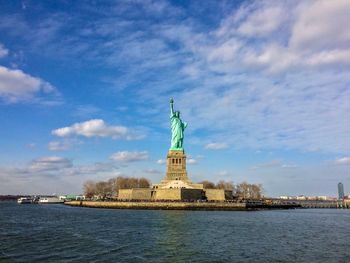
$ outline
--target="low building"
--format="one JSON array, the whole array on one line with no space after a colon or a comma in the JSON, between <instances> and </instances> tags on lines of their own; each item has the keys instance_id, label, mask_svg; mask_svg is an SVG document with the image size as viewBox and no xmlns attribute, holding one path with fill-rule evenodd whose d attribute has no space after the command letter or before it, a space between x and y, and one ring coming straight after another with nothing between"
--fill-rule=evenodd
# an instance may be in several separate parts
<instances>
[{"instance_id":1,"label":"low building","mask_svg":"<svg viewBox=\"0 0 350 263\"><path fill-rule=\"evenodd\" d=\"M120 189L118 195L118 199L125 200L151 200L152 190L153 189L145 188L134 188L132 189Z\"/></svg>"},{"instance_id":2,"label":"low building","mask_svg":"<svg viewBox=\"0 0 350 263\"><path fill-rule=\"evenodd\" d=\"M85 200L85 196L83 195L63 195L58 197L61 198L59 199L66 201L81 200Z\"/></svg>"},{"instance_id":3,"label":"low building","mask_svg":"<svg viewBox=\"0 0 350 263\"><path fill-rule=\"evenodd\" d=\"M233 198L233 192L232 190L216 189L204 189L206 200L211 201L217 201L232 200Z\"/></svg>"},{"instance_id":4,"label":"low building","mask_svg":"<svg viewBox=\"0 0 350 263\"><path fill-rule=\"evenodd\" d=\"M279 199L286 200L290 199L290 197L288 196L280 196Z\"/></svg>"}]
</instances>

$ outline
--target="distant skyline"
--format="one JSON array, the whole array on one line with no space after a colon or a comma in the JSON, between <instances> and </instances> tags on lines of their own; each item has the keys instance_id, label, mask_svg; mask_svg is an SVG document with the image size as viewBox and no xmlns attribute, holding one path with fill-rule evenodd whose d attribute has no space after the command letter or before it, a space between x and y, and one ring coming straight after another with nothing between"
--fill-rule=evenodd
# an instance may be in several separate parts
<instances>
[{"instance_id":1,"label":"distant skyline","mask_svg":"<svg viewBox=\"0 0 350 263\"><path fill-rule=\"evenodd\" d=\"M188 122L184 145L188 158L188 170L190 179L195 182L205 180L262 183L267 196L292 195L338 195L337 183L342 182L346 191L350 186L350 32L346 26L349 22L350 0L320 1L179 1L124 0L114 1L0 1L0 194L73 194L82 192L82 184L87 180L103 180L120 175L146 177L156 184L165 176L165 158L170 145L169 98L174 97L176 110L180 110L183 121Z\"/></svg>"}]
</instances>

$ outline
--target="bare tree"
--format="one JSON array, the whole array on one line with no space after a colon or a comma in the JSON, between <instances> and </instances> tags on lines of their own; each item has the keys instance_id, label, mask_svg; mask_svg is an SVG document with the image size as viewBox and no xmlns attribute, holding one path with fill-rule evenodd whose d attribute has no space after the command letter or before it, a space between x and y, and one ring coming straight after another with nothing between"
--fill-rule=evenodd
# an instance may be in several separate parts
<instances>
[{"instance_id":1,"label":"bare tree","mask_svg":"<svg viewBox=\"0 0 350 263\"><path fill-rule=\"evenodd\" d=\"M261 184L248 184L247 182L243 182L243 183L238 184L236 188L236 195L244 199L260 199L262 196L263 188Z\"/></svg>"},{"instance_id":2,"label":"bare tree","mask_svg":"<svg viewBox=\"0 0 350 263\"><path fill-rule=\"evenodd\" d=\"M117 179L117 187L118 191L120 189L126 189L128 188L128 184L127 179L126 177L118 176Z\"/></svg>"},{"instance_id":3,"label":"bare tree","mask_svg":"<svg viewBox=\"0 0 350 263\"><path fill-rule=\"evenodd\" d=\"M86 198L92 198L96 193L95 185L96 187L96 185L94 181L93 181L90 180L85 182L83 187L84 191L84 194Z\"/></svg>"},{"instance_id":4,"label":"bare tree","mask_svg":"<svg viewBox=\"0 0 350 263\"><path fill-rule=\"evenodd\" d=\"M96 197L103 200L107 198L112 198L118 195L119 188L120 189L143 188L150 188L150 181L145 178L139 178L129 177L117 176L119 177L112 178L106 181L101 181L95 182L90 180L85 182L83 187L85 196L88 198Z\"/></svg>"},{"instance_id":5,"label":"bare tree","mask_svg":"<svg viewBox=\"0 0 350 263\"><path fill-rule=\"evenodd\" d=\"M214 183L207 180L203 180L205 181L200 182L200 184L203 184L204 189L215 189L216 187Z\"/></svg>"},{"instance_id":6,"label":"bare tree","mask_svg":"<svg viewBox=\"0 0 350 263\"><path fill-rule=\"evenodd\" d=\"M128 185L127 186L129 187L126 187L130 189L133 188L138 188L138 179L133 177L129 178L127 178Z\"/></svg>"},{"instance_id":7,"label":"bare tree","mask_svg":"<svg viewBox=\"0 0 350 263\"><path fill-rule=\"evenodd\" d=\"M112 189L111 184L107 181L108 182L102 181L98 182L97 181L95 188L96 186L96 193L99 197L99 198L103 200L107 198L107 197L111 197L112 193Z\"/></svg>"},{"instance_id":8,"label":"bare tree","mask_svg":"<svg viewBox=\"0 0 350 263\"><path fill-rule=\"evenodd\" d=\"M147 179L142 177L142 178L127 177L123 177L119 176L121 177L117 177L117 185L118 189L122 189L141 188L149 188L150 186L150 181Z\"/></svg>"},{"instance_id":9,"label":"bare tree","mask_svg":"<svg viewBox=\"0 0 350 263\"><path fill-rule=\"evenodd\" d=\"M218 189L231 190L233 191L235 188L234 183L231 181L227 181L221 180L216 184L216 188Z\"/></svg>"},{"instance_id":10,"label":"bare tree","mask_svg":"<svg viewBox=\"0 0 350 263\"><path fill-rule=\"evenodd\" d=\"M149 180L143 177L139 179L138 187L141 188L149 188L150 186L151 185Z\"/></svg>"},{"instance_id":11,"label":"bare tree","mask_svg":"<svg viewBox=\"0 0 350 263\"><path fill-rule=\"evenodd\" d=\"M261 184L252 184L251 187L251 198L254 199L261 199L262 197L263 188Z\"/></svg>"},{"instance_id":12,"label":"bare tree","mask_svg":"<svg viewBox=\"0 0 350 263\"><path fill-rule=\"evenodd\" d=\"M113 177L115 178L112 178L108 180L108 184L110 185L111 189L111 197L117 196L118 192L118 190L117 177Z\"/></svg>"}]
</instances>

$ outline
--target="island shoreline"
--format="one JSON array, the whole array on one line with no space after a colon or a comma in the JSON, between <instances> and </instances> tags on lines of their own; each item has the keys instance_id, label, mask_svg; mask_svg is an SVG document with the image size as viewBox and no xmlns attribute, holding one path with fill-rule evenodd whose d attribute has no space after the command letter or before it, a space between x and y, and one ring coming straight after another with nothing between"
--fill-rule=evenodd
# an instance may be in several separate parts
<instances>
[{"instance_id":1,"label":"island shoreline","mask_svg":"<svg viewBox=\"0 0 350 263\"><path fill-rule=\"evenodd\" d=\"M76 207L100 208L113 209L123 209L146 210L183 210L206 211L252 211L261 210L284 209L291 209L300 208L300 205L292 205L288 204L282 205L258 205L242 203L218 202L181 202L177 201L165 202L160 201L154 202L149 202L141 201L137 202L133 201L68 201L63 204Z\"/></svg>"}]
</instances>

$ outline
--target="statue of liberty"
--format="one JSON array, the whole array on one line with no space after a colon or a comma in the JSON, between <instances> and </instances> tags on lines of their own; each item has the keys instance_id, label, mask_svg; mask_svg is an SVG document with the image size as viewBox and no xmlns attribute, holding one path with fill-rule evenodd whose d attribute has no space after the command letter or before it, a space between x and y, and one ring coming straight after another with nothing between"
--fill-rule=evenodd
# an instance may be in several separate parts
<instances>
[{"instance_id":1,"label":"statue of liberty","mask_svg":"<svg viewBox=\"0 0 350 263\"><path fill-rule=\"evenodd\" d=\"M173 107L174 101L171 97L170 102L170 112L171 128L172 132L171 143L171 150L183 150L184 131L187 126L187 123L182 121L180 118L180 112L178 111L174 111Z\"/></svg>"}]
</instances>

